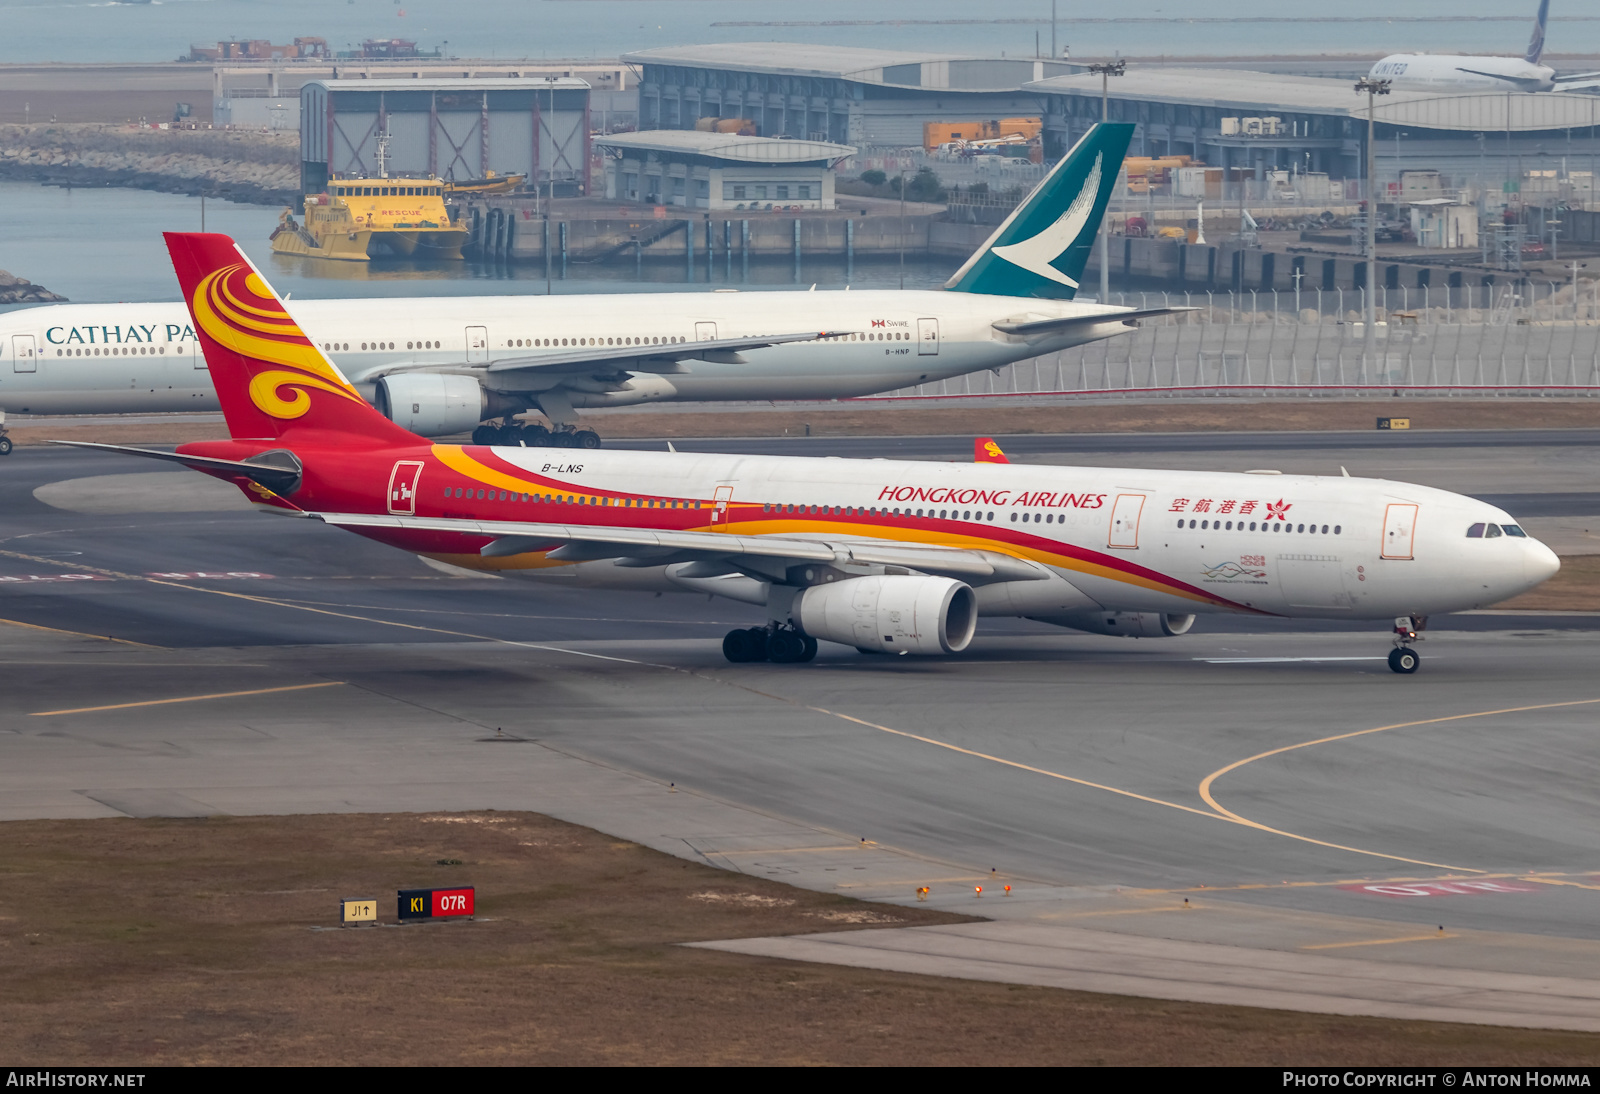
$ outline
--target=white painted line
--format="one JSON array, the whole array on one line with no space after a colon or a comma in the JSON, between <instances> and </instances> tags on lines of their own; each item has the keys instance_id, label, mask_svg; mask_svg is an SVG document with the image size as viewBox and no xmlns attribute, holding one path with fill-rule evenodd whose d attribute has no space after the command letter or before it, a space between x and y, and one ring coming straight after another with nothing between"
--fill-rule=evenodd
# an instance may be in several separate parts
<instances>
[{"instance_id":1,"label":"white painted line","mask_svg":"<svg viewBox=\"0 0 1600 1094\"><path fill-rule=\"evenodd\" d=\"M1387 657L1367 656L1342 656L1340 657L1267 657L1245 658L1192 658L1193 661L1215 664L1250 664L1275 663L1320 662L1373 661L1384 661Z\"/></svg>"}]
</instances>

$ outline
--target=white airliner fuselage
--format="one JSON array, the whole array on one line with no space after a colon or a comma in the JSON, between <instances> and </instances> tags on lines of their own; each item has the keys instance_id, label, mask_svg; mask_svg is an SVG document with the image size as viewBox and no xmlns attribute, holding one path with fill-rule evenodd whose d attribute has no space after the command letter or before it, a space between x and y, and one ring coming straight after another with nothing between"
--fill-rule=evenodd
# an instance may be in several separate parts
<instances>
[{"instance_id":1,"label":"white airliner fuselage","mask_svg":"<svg viewBox=\"0 0 1600 1094\"><path fill-rule=\"evenodd\" d=\"M937 291L867 291L661 293L599 296L306 300L291 304L296 319L354 384L370 384L380 375L429 368L465 370L587 347L661 345L814 330L845 332L825 340L794 342L682 362L675 371L634 373L624 389L584 391L569 367L536 376L531 385L565 386L575 407L621 406L656 401L837 398L876 393L1001 365L1127 331L1115 309L1092 304ZM0 315L0 410L29 414L151 412L217 409L216 397L184 304L172 303L43 306ZM1102 313L1108 322L1083 324L1061 333L1027 337L1002 333L992 325ZM518 377L520 391L531 390L527 372Z\"/></svg>"},{"instance_id":2,"label":"white airliner fuselage","mask_svg":"<svg viewBox=\"0 0 1600 1094\"><path fill-rule=\"evenodd\" d=\"M1375 63L1369 73L1371 78L1391 80L1395 90L1505 92L1547 92L1557 89L1556 72L1550 66L1530 63L1520 58L1460 55L1393 54Z\"/></svg>"}]
</instances>

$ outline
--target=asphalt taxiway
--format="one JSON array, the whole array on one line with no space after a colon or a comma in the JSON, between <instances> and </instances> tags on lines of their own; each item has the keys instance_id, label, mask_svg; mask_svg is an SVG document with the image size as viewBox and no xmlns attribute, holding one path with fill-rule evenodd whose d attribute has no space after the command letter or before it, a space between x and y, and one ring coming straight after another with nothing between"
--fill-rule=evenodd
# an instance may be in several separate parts
<instances>
[{"instance_id":1,"label":"asphalt taxiway","mask_svg":"<svg viewBox=\"0 0 1600 1094\"><path fill-rule=\"evenodd\" d=\"M538 810L718 865L881 900L928 899L994 918L971 927L864 933L850 942L746 939L738 948L815 959L1106 990L1323 1010L1600 1029L1600 854L1593 821L1600 756L1597 616L1470 615L1435 621L1416 677L1390 674L1380 625L1205 620L1187 637L1164 641L1096 638L1025 623L986 622L969 654L945 660L875 658L830 646L809 666L727 665L719 655L721 633L754 620L743 605L686 596L639 596L453 575L323 525L250 513L204 478L79 451L21 449L0 466L0 818L510 808ZM1481 446L1479 478L1515 498L1575 491L1588 457L1580 444ZM1416 466L1439 479L1471 475L1470 446L1450 445ZM1194 445L1181 460L1228 459L1239 449ZM1274 452L1285 465L1308 456L1289 444ZM1569 451L1576 462L1563 471L1548 452Z\"/></svg>"}]
</instances>

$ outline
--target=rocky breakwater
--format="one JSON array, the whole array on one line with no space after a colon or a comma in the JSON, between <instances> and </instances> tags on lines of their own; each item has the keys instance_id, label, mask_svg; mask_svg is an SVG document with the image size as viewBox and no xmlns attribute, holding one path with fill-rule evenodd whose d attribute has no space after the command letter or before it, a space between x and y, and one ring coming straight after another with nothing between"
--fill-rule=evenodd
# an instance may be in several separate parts
<instances>
[{"instance_id":1,"label":"rocky breakwater","mask_svg":"<svg viewBox=\"0 0 1600 1094\"><path fill-rule=\"evenodd\" d=\"M18 278L0 269L0 305L63 302L67 299L25 279Z\"/></svg>"},{"instance_id":2,"label":"rocky breakwater","mask_svg":"<svg viewBox=\"0 0 1600 1094\"><path fill-rule=\"evenodd\" d=\"M279 132L260 133L225 130L163 130L115 125L0 125L0 178L76 187L127 187L208 196L248 203L274 205L293 203L299 188L298 136Z\"/></svg>"}]
</instances>

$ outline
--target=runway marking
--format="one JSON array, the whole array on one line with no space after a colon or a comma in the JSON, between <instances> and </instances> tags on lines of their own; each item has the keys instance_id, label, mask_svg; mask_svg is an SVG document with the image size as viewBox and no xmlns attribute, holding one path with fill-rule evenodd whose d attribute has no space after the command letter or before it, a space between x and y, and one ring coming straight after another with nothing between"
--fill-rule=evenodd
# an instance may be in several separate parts
<instances>
[{"instance_id":1,"label":"runway marking","mask_svg":"<svg viewBox=\"0 0 1600 1094\"><path fill-rule=\"evenodd\" d=\"M1256 657L1234 658L1191 658L1194 661L1212 664L1265 664L1274 663L1380 661L1386 660L1386 657L1370 656L1328 656L1324 657Z\"/></svg>"},{"instance_id":2,"label":"runway marking","mask_svg":"<svg viewBox=\"0 0 1600 1094\"><path fill-rule=\"evenodd\" d=\"M1536 893L1539 889L1497 881L1473 879L1469 880L1435 881L1399 883L1395 882L1340 886L1343 890L1386 897L1407 899L1462 895L1478 895L1498 893Z\"/></svg>"},{"instance_id":3,"label":"runway marking","mask_svg":"<svg viewBox=\"0 0 1600 1094\"><path fill-rule=\"evenodd\" d=\"M78 637L82 637L129 645L141 648L152 649L164 649L168 648L110 636L98 635L29 623L16 620L0 618L0 623L8 624L19 627Z\"/></svg>"},{"instance_id":4,"label":"runway marking","mask_svg":"<svg viewBox=\"0 0 1600 1094\"><path fill-rule=\"evenodd\" d=\"M865 726L999 764L1158 805L1187 812L1210 819L1226 821L1287 838L1333 849L1417 865L1477 874L1484 871L1421 860L1334 843L1277 829L1248 819L1216 806L1206 789L1210 782L1202 783L1202 795L1216 812L1139 794L965 748L909 732L888 727L817 707L805 706L810 709Z\"/></svg>"},{"instance_id":5,"label":"runway marking","mask_svg":"<svg viewBox=\"0 0 1600 1094\"><path fill-rule=\"evenodd\" d=\"M1133 799L1190 813L1213 820L1230 821L1234 819L1206 810L1144 795L970 749L907 731L895 729L849 715L789 700L802 708L877 730L1001 765Z\"/></svg>"},{"instance_id":6,"label":"runway marking","mask_svg":"<svg viewBox=\"0 0 1600 1094\"><path fill-rule=\"evenodd\" d=\"M35 712L29 716L46 716L87 713L237 697L314 689L343 685L342 680L317 683L218 693L88 707Z\"/></svg>"},{"instance_id":7,"label":"runway marking","mask_svg":"<svg viewBox=\"0 0 1600 1094\"><path fill-rule=\"evenodd\" d=\"M1300 946L1300 950L1323 950L1339 948L1357 947L1449 939L1459 937L1454 934L1435 932L1436 933L1402 937L1329 943Z\"/></svg>"},{"instance_id":8,"label":"runway marking","mask_svg":"<svg viewBox=\"0 0 1600 1094\"><path fill-rule=\"evenodd\" d=\"M1364 854L1377 854L1288 833L1248 819L1221 806L1214 797L1211 788L1218 778L1253 762L1288 752L1323 744L1399 729L1493 716L1600 703L1600 699L1587 699L1474 712L1410 721L1333 735L1265 751L1237 761L1207 775L1199 785L1199 793L1202 799L1221 815L1240 823L1295 839L1345 850L1356 850ZM1481 875L1486 871L1385 854L1380 856L1398 861Z\"/></svg>"},{"instance_id":9,"label":"runway marking","mask_svg":"<svg viewBox=\"0 0 1600 1094\"><path fill-rule=\"evenodd\" d=\"M1553 879L1543 874L1529 877L1522 877L1521 880L1550 885L1574 887L1589 890L1600 890L1600 885Z\"/></svg>"}]
</instances>

